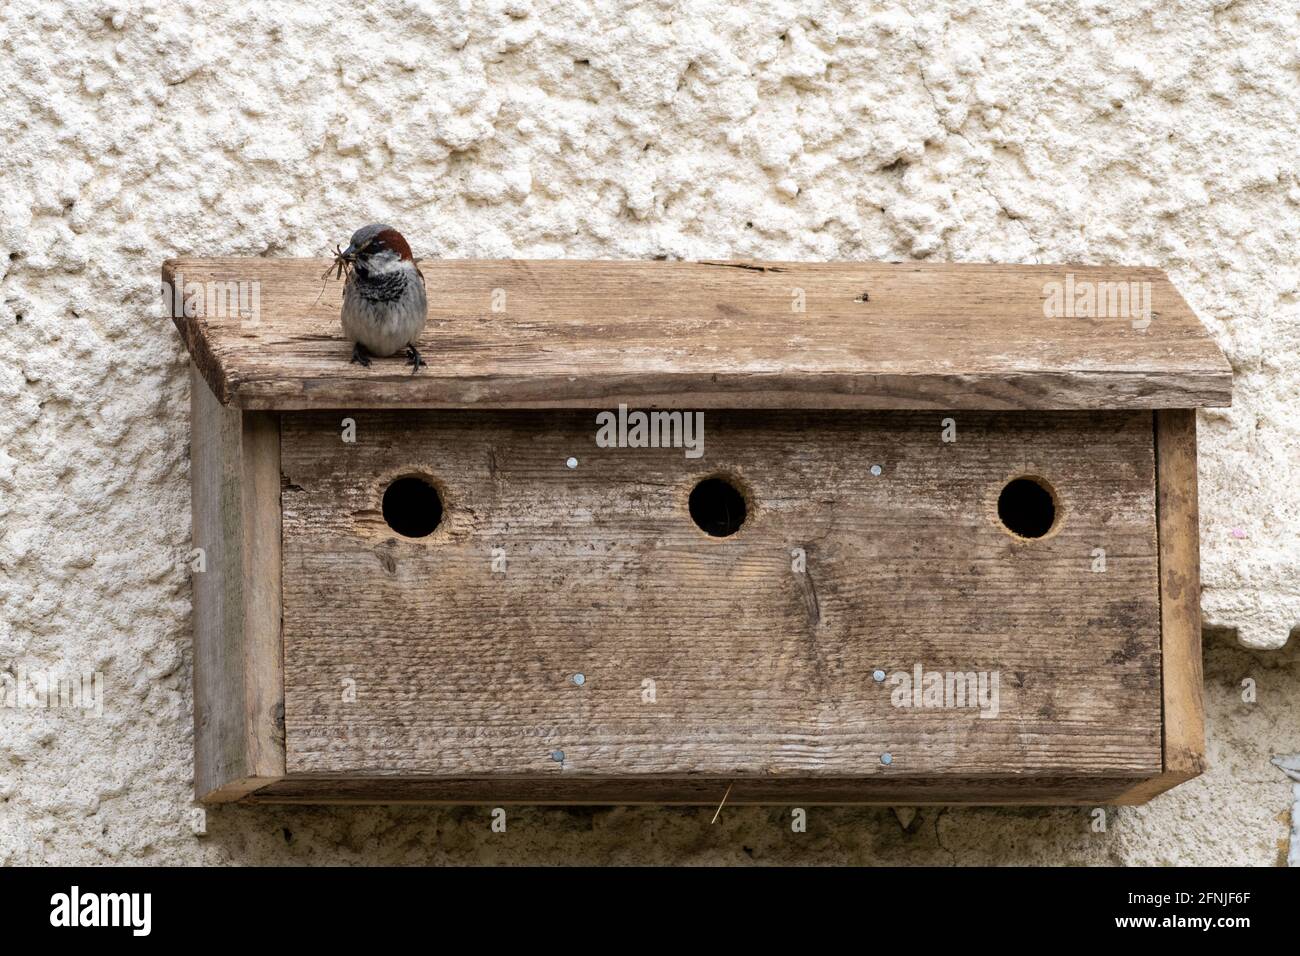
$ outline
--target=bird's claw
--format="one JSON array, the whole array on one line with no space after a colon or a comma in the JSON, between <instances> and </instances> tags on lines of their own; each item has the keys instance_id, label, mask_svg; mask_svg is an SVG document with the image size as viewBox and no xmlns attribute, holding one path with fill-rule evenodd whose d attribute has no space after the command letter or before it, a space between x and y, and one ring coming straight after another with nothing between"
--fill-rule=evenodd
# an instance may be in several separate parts
<instances>
[{"instance_id":1,"label":"bird's claw","mask_svg":"<svg viewBox=\"0 0 1300 956\"><path fill-rule=\"evenodd\" d=\"M369 368L371 364L370 356L367 350L359 343L355 343L350 362L362 365L364 367Z\"/></svg>"},{"instance_id":2,"label":"bird's claw","mask_svg":"<svg viewBox=\"0 0 1300 956\"><path fill-rule=\"evenodd\" d=\"M412 375L416 374L421 367L426 367L427 363L423 360L418 351L413 345L407 345L407 360L406 364L413 366L412 371Z\"/></svg>"}]
</instances>

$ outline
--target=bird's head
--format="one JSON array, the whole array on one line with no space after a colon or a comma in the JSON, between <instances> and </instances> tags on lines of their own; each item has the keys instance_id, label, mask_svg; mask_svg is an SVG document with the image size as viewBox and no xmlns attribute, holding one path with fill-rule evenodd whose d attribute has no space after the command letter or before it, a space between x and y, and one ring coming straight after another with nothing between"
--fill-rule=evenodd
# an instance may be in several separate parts
<instances>
[{"instance_id":1,"label":"bird's head","mask_svg":"<svg viewBox=\"0 0 1300 956\"><path fill-rule=\"evenodd\" d=\"M372 224L361 228L354 233L347 248L340 254L364 277L388 272L415 265L409 245L401 234L393 227L385 224Z\"/></svg>"}]
</instances>

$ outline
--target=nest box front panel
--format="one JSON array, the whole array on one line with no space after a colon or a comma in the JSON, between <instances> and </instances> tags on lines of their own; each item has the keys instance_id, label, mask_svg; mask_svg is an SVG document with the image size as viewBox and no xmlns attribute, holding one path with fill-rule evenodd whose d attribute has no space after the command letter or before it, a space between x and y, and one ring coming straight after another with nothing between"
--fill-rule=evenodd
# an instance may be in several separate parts
<instances>
[{"instance_id":1,"label":"nest box front panel","mask_svg":"<svg viewBox=\"0 0 1300 956\"><path fill-rule=\"evenodd\" d=\"M285 759L288 774L503 778L566 775L595 779L664 776L843 778L1034 775L1148 777L1161 773L1161 644L1152 417L1149 412L963 413L946 442L939 413L708 412L701 458L680 448L597 447L592 412L361 411L284 413L281 418ZM1043 493L1009 506L1004 494L1019 479ZM973 678L964 702L945 691ZM344 417L355 421L354 442L343 441Z\"/></svg>"}]
</instances>

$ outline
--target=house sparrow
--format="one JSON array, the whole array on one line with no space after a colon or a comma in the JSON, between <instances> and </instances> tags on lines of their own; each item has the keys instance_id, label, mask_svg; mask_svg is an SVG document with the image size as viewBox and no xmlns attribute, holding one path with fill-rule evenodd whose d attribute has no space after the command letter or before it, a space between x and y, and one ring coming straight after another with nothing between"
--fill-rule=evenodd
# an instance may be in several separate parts
<instances>
[{"instance_id":1,"label":"house sparrow","mask_svg":"<svg viewBox=\"0 0 1300 956\"><path fill-rule=\"evenodd\" d=\"M355 344L350 361L369 368L371 356L390 356L405 346L408 365L413 366L412 375L425 365L415 344L426 323L427 301L424 277L416 265L408 243L396 229L386 224L370 224L356 231L351 238L349 246L337 254L336 262L348 266L341 315L343 334Z\"/></svg>"}]
</instances>

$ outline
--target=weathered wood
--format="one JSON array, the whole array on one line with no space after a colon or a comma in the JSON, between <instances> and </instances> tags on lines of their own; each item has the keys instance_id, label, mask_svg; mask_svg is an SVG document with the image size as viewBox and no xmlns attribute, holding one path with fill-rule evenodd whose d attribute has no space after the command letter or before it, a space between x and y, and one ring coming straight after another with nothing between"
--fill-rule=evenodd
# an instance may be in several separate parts
<instances>
[{"instance_id":1,"label":"weathered wood","mask_svg":"<svg viewBox=\"0 0 1300 956\"><path fill-rule=\"evenodd\" d=\"M891 786L942 778L949 786L926 790L930 803L962 800L968 778L1026 779L1033 801L1112 798L1161 770L1161 669L1154 459L1151 413L956 414L958 442L941 442L942 414L708 412L704 458L691 460L679 449L597 448L593 415L572 412L452 413L364 411L282 416L286 760L288 796L302 775L415 775L431 781L427 794L531 799L523 777L561 781L546 799L581 799L589 782L599 803L659 778L701 777L783 788L781 799L817 794L817 780L848 781L829 801L853 800L853 782L870 782L883 802L910 802ZM872 671L909 672L918 662L928 671L998 671L1001 715L982 719L975 709L898 709ZM390 479L413 471L434 477L447 504L442 526L425 540L399 539L381 517L380 501ZM1063 517L1048 537L1015 539L997 522L996 501L1007 479L1040 474L1054 485ZM750 497L750 519L733 538L707 538L692 522L685 503L697 479L720 471L735 477ZM1096 786L1049 794L1050 779L1095 779ZM339 440L342 415L356 419L356 444ZM1105 574L1092 571L1097 547L1107 550ZM793 570L794 548L806 554L806 573ZM655 681L655 703L643 700L647 678ZM492 572L495 548L507 570ZM646 799L672 798L667 785Z\"/></svg>"},{"instance_id":2,"label":"weathered wood","mask_svg":"<svg viewBox=\"0 0 1300 956\"><path fill-rule=\"evenodd\" d=\"M198 799L213 802L233 800L284 775L283 692L280 628L281 577L279 435L278 419L268 414L221 407L196 370L191 369L191 460L193 544L204 552L205 571L194 571L195 788Z\"/></svg>"},{"instance_id":3,"label":"weathered wood","mask_svg":"<svg viewBox=\"0 0 1300 956\"><path fill-rule=\"evenodd\" d=\"M1159 793L1201 774L1205 768L1205 744L1200 604L1196 423L1195 410L1158 411L1155 416L1157 467L1157 502L1161 592L1163 713L1163 775L1135 787L1120 803L1143 803Z\"/></svg>"},{"instance_id":4,"label":"weathered wood","mask_svg":"<svg viewBox=\"0 0 1300 956\"><path fill-rule=\"evenodd\" d=\"M209 315L175 319L196 363L219 399L249 409L399 408L599 408L620 401L644 407L708 408L1015 409L1128 409L1228 405L1231 371L1222 354L1163 272L1152 268L904 263L799 263L428 260L420 264L429 284L430 322L420 343L430 366L413 377L400 358L379 360L368 370L352 364L338 322L342 283L320 279L328 260L230 259L176 259L164 264L164 281L203 293L231 282L258 283L260 315L241 314L218 294ZM1149 283L1151 318L1050 318L1043 314L1048 282Z\"/></svg>"},{"instance_id":5,"label":"weathered wood","mask_svg":"<svg viewBox=\"0 0 1300 956\"><path fill-rule=\"evenodd\" d=\"M1188 408L1156 413L1158 478L1157 504L1159 520L1164 671L1165 771L1188 773L1193 776L1203 772L1205 749L1200 603L1196 412Z\"/></svg>"},{"instance_id":6,"label":"weathered wood","mask_svg":"<svg viewBox=\"0 0 1300 956\"><path fill-rule=\"evenodd\" d=\"M248 802L253 803L509 804L624 805L635 804L719 806L725 794L725 807L779 804L796 801L801 805L1086 805L1110 804L1139 781L1131 777L1080 776L1074 777L1044 776L939 777L857 778L739 779L686 777L639 779L607 779L552 774L523 779L461 779L402 777L288 777L249 794Z\"/></svg>"}]
</instances>

